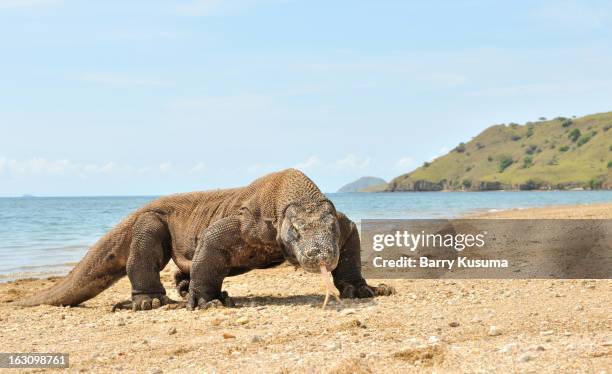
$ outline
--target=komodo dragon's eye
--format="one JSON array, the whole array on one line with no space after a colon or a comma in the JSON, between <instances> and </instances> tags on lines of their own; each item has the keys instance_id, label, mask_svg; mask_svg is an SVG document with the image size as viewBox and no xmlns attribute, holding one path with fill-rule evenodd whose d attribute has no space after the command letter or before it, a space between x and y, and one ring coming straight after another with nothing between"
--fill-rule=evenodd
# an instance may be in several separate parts
<instances>
[{"instance_id":1,"label":"komodo dragon's eye","mask_svg":"<svg viewBox=\"0 0 612 374\"><path fill-rule=\"evenodd\" d=\"M288 232L290 237L290 240L296 240L300 238L300 234L298 230L295 225L296 224L292 224L289 228Z\"/></svg>"},{"instance_id":2,"label":"komodo dragon's eye","mask_svg":"<svg viewBox=\"0 0 612 374\"><path fill-rule=\"evenodd\" d=\"M292 225L297 231L302 231L305 227L305 222L301 220L297 220L293 222Z\"/></svg>"}]
</instances>

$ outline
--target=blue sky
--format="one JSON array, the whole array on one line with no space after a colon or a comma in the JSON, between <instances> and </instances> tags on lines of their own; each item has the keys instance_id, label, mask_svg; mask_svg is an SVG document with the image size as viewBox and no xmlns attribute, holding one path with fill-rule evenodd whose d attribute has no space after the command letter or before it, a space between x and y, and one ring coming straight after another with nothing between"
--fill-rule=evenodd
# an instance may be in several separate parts
<instances>
[{"instance_id":1,"label":"blue sky","mask_svg":"<svg viewBox=\"0 0 612 374\"><path fill-rule=\"evenodd\" d=\"M0 0L0 196L39 195L111 195L162 194L242 185L267 172L287 167L298 167L314 179L324 191L332 191L364 174L389 178L414 169L495 123L522 122L544 117L581 115L612 110L612 5L603 1L427 1L326 1L238 0L140 1Z\"/></svg>"}]
</instances>

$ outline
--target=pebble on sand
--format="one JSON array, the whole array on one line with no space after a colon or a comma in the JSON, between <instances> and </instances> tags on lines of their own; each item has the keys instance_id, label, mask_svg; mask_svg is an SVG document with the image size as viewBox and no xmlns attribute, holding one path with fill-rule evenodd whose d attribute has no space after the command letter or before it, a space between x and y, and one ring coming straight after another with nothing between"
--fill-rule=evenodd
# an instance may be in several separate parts
<instances>
[{"instance_id":1,"label":"pebble on sand","mask_svg":"<svg viewBox=\"0 0 612 374\"><path fill-rule=\"evenodd\" d=\"M488 335L491 336L497 336L501 334L501 333L497 328L497 327L493 325L489 327Z\"/></svg>"}]
</instances>

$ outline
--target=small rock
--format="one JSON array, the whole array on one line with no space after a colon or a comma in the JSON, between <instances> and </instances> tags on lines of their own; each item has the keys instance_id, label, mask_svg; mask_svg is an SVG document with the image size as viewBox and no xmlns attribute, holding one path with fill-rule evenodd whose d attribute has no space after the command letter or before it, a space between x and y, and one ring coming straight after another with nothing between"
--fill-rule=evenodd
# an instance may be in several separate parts
<instances>
[{"instance_id":1,"label":"small rock","mask_svg":"<svg viewBox=\"0 0 612 374\"><path fill-rule=\"evenodd\" d=\"M356 310L352 308L347 308L340 311L340 315L345 316L349 315L357 313L356 312Z\"/></svg>"},{"instance_id":2,"label":"small rock","mask_svg":"<svg viewBox=\"0 0 612 374\"><path fill-rule=\"evenodd\" d=\"M254 335L251 339L251 343L257 343L263 341L263 338L262 337L258 335Z\"/></svg>"},{"instance_id":3,"label":"small rock","mask_svg":"<svg viewBox=\"0 0 612 374\"><path fill-rule=\"evenodd\" d=\"M488 333L489 336L497 336L501 334L499 330L498 330L496 326L492 325L493 326L490 326Z\"/></svg>"},{"instance_id":4,"label":"small rock","mask_svg":"<svg viewBox=\"0 0 612 374\"><path fill-rule=\"evenodd\" d=\"M242 324L243 325L248 323L249 321L249 319L245 316L241 316L243 317L239 317L236 321L238 324Z\"/></svg>"},{"instance_id":5,"label":"small rock","mask_svg":"<svg viewBox=\"0 0 612 374\"><path fill-rule=\"evenodd\" d=\"M173 335L177 333L177 329L174 327L170 327L168 330L168 335Z\"/></svg>"},{"instance_id":6,"label":"small rock","mask_svg":"<svg viewBox=\"0 0 612 374\"><path fill-rule=\"evenodd\" d=\"M508 344L507 344L501 348L499 350L500 353L508 353L512 351L515 346L516 348L517 344L515 343L510 343Z\"/></svg>"},{"instance_id":7,"label":"small rock","mask_svg":"<svg viewBox=\"0 0 612 374\"><path fill-rule=\"evenodd\" d=\"M554 331L552 330L545 330L547 331L542 331L541 330L540 335L545 336L553 335L554 333Z\"/></svg>"},{"instance_id":8,"label":"small rock","mask_svg":"<svg viewBox=\"0 0 612 374\"><path fill-rule=\"evenodd\" d=\"M359 354L360 358L366 358L366 353L363 352Z\"/></svg>"},{"instance_id":9,"label":"small rock","mask_svg":"<svg viewBox=\"0 0 612 374\"><path fill-rule=\"evenodd\" d=\"M123 320L119 320L117 323L117 326L125 326L125 322Z\"/></svg>"},{"instance_id":10,"label":"small rock","mask_svg":"<svg viewBox=\"0 0 612 374\"><path fill-rule=\"evenodd\" d=\"M547 350L542 346L540 345L536 347L536 350L539 351L543 351Z\"/></svg>"},{"instance_id":11,"label":"small rock","mask_svg":"<svg viewBox=\"0 0 612 374\"><path fill-rule=\"evenodd\" d=\"M564 336L568 337L572 335L571 332L566 331L565 333L564 331Z\"/></svg>"},{"instance_id":12,"label":"small rock","mask_svg":"<svg viewBox=\"0 0 612 374\"><path fill-rule=\"evenodd\" d=\"M230 333L223 333L223 335L222 335L224 339L231 339L236 338L236 336Z\"/></svg>"},{"instance_id":13,"label":"small rock","mask_svg":"<svg viewBox=\"0 0 612 374\"><path fill-rule=\"evenodd\" d=\"M582 311L584 309L583 306L579 305L578 304L575 308L576 311Z\"/></svg>"},{"instance_id":14,"label":"small rock","mask_svg":"<svg viewBox=\"0 0 612 374\"><path fill-rule=\"evenodd\" d=\"M528 354L524 354L520 356L518 360L520 361L518 362L527 362L531 360L532 360L532 356L531 356Z\"/></svg>"},{"instance_id":15,"label":"small rock","mask_svg":"<svg viewBox=\"0 0 612 374\"><path fill-rule=\"evenodd\" d=\"M602 346L607 347L612 346L612 340L608 341L604 342L603 341Z\"/></svg>"},{"instance_id":16,"label":"small rock","mask_svg":"<svg viewBox=\"0 0 612 374\"><path fill-rule=\"evenodd\" d=\"M431 344L436 344L440 341L438 337L436 336L430 336L428 339L428 343Z\"/></svg>"},{"instance_id":17,"label":"small rock","mask_svg":"<svg viewBox=\"0 0 612 374\"><path fill-rule=\"evenodd\" d=\"M453 321L448 324L450 328L451 327L458 327L460 325L459 322L455 321Z\"/></svg>"},{"instance_id":18,"label":"small rock","mask_svg":"<svg viewBox=\"0 0 612 374\"><path fill-rule=\"evenodd\" d=\"M471 321L473 323L479 323L483 321L478 317L475 316Z\"/></svg>"}]
</instances>

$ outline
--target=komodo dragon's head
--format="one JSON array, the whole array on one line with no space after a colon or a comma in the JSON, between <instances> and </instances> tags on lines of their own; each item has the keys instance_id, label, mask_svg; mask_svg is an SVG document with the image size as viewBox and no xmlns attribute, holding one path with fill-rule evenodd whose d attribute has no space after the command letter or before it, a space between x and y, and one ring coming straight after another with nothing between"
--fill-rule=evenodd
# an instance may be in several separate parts
<instances>
[{"instance_id":1,"label":"komodo dragon's head","mask_svg":"<svg viewBox=\"0 0 612 374\"><path fill-rule=\"evenodd\" d=\"M337 266L339 258L339 251L340 229L334 206L328 200L316 203L300 204L292 204L286 210L280 226L280 236L286 256L290 262L298 262L301 267L308 272L319 273L322 265L326 267L328 271L332 271Z\"/></svg>"}]
</instances>

